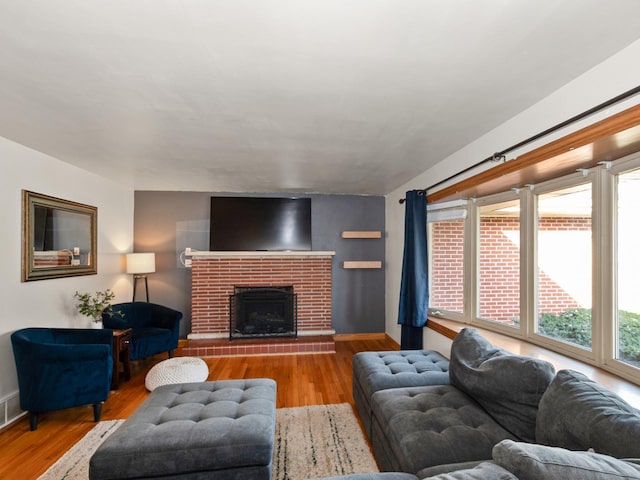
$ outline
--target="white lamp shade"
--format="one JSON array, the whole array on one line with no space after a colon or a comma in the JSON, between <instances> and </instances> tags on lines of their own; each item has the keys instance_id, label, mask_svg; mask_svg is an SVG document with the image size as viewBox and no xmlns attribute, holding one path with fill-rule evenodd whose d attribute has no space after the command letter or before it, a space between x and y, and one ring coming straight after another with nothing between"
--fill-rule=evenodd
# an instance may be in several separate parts
<instances>
[{"instance_id":1,"label":"white lamp shade","mask_svg":"<svg viewBox=\"0 0 640 480\"><path fill-rule=\"evenodd\" d=\"M126 273L131 274L142 274L155 272L155 253L132 253L126 255Z\"/></svg>"}]
</instances>

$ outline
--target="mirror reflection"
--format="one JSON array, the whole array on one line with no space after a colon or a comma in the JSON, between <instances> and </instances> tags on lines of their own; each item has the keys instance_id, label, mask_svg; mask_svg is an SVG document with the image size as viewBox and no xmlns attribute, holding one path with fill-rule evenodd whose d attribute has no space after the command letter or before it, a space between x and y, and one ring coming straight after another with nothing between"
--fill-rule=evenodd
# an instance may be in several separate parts
<instances>
[{"instance_id":1,"label":"mirror reflection","mask_svg":"<svg viewBox=\"0 0 640 480\"><path fill-rule=\"evenodd\" d=\"M90 264L90 215L62 210L39 205L35 205L34 210L34 268L45 268L49 266L77 266Z\"/></svg>"}]
</instances>

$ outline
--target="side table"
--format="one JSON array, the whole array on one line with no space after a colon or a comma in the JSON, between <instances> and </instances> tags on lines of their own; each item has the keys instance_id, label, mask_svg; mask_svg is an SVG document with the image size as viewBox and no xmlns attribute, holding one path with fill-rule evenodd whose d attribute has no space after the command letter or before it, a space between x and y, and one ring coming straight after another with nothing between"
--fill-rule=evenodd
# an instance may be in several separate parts
<instances>
[{"instance_id":1,"label":"side table","mask_svg":"<svg viewBox=\"0 0 640 480\"><path fill-rule=\"evenodd\" d=\"M130 347L131 329L118 330L113 329L113 344L112 348L113 360L113 367L111 389L118 389L122 376L125 380L129 380L131 376L130 365L130 355L129 351Z\"/></svg>"}]
</instances>

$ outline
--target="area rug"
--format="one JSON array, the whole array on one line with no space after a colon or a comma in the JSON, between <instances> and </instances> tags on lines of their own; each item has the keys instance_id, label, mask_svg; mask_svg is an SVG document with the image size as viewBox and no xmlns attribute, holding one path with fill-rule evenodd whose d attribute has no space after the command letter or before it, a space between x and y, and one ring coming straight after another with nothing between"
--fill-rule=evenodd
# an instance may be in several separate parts
<instances>
[{"instance_id":1,"label":"area rug","mask_svg":"<svg viewBox=\"0 0 640 480\"><path fill-rule=\"evenodd\" d=\"M352 409L348 403L338 404L276 409L276 425L272 480L299 480L356 473L377 472L378 468ZM90 457L98 447L124 420L101 421L38 479L41 480L88 480L88 466Z\"/></svg>"},{"instance_id":2,"label":"area rug","mask_svg":"<svg viewBox=\"0 0 640 480\"><path fill-rule=\"evenodd\" d=\"M356 473L377 472L378 468L352 409L348 403L339 404L277 409L277 418L272 478L276 480L298 480Z\"/></svg>"}]
</instances>

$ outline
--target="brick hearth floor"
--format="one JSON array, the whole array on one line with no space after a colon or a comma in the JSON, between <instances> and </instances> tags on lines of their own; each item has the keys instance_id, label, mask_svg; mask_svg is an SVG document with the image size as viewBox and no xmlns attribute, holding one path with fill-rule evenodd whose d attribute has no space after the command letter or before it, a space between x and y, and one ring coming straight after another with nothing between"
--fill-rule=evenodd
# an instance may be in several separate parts
<instances>
[{"instance_id":1,"label":"brick hearth floor","mask_svg":"<svg viewBox=\"0 0 640 480\"><path fill-rule=\"evenodd\" d=\"M300 336L296 338L277 338L243 339L230 340L226 339L214 339L188 340L182 348L182 355L187 356L197 356L201 357L212 356L239 356L254 355L312 353L335 353L335 342L333 336Z\"/></svg>"}]
</instances>

